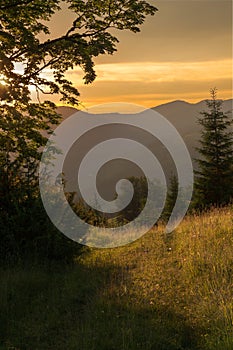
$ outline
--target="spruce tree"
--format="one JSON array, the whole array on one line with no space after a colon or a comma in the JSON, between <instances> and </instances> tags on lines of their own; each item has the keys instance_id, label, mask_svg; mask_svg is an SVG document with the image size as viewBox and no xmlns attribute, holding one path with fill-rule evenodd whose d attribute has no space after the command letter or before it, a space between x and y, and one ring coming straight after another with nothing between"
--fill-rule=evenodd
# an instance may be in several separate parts
<instances>
[{"instance_id":1,"label":"spruce tree","mask_svg":"<svg viewBox=\"0 0 233 350\"><path fill-rule=\"evenodd\" d=\"M196 160L199 166L198 170L196 172L196 200L198 207L222 206L228 204L233 197L233 134L231 126L232 126L232 114L226 113L223 112L222 107L223 102L217 99L217 89L215 88L210 90L211 99L206 102L208 109L209 110L200 112L201 117L197 120L202 127L200 142L200 147L196 149L200 153L200 158Z\"/></svg>"},{"instance_id":2,"label":"spruce tree","mask_svg":"<svg viewBox=\"0 0 233 350\"><path fill-rule=\"evenodd\" d=\"M168 189L166 201L165 206L162 217L166 222L170 218L172 211L175 205L178 194L179 189L179 185L178 181L177 176L173 174L170 178L170 183Z\"/></svg>"}]
</instances>

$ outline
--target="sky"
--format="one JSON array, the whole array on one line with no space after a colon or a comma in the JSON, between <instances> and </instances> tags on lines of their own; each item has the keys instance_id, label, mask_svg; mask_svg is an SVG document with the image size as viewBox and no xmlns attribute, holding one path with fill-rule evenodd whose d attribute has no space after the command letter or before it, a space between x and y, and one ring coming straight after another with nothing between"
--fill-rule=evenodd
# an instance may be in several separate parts
<instances>
[{"instance_id":1,"label":"sky","mask_svg":"<svg viewBox=\"0 0 233 350\"><path fill-rule=\"evenodd\" d=\"M81 70L77 68L67 74L81 93L80 100L84 108L107 102L125 102L134 103L148 107L152 107L175 100L183 100L193 103L208 98L210 88L217 87L219 98L225 99L232 98L232 1L228 0L151 0L150 3L156 6L159 10L154 17L148 17L141 29L141 33L136 34L126 31L119 32L118 37L120 41L117 47L118 51L113 55L104 55L95 59L95 67L97 74L95 82L90 85L83 85ZM65 8L53 18L50 24L52 35L56 36L64 33L74 18Z\"/></svg>"}]
</instances>

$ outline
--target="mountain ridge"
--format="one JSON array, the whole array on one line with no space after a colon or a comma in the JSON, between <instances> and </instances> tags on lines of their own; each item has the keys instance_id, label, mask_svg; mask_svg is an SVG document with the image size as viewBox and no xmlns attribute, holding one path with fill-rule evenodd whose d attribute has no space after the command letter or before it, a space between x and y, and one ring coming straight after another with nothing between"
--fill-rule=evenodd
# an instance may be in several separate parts
<instances>
[{"instance_id":1,"label":"mountain ridge","mask_svg":"<svg viewBox=\"0 0 233 350\"><path fill-rule=\"evenodd\" d=\"M183 100L173 100L166 103L161 104L156 106L150 107L147 108L150 109L148 108L155 110L166 107L176 106L181 106L192 107L201 105L205 104L208 100L209 99L205 99L197 102L193 103ZM69 106L57 106L57 109L58 113L62 115L62 117L66 117L71 115L77 111L81 111L85 113L85 110L81 110L77 108ZM233 106L233 99L218 99L224 103L222 104L231 103ZM107 113L105 114L109 114L111 113Z\"/></svg>"},{"instance_id":2,"label":"mountain ridge","mask_svg":"<svg viewBox=\"0 0 233 350\"><path fill-rule=\"evenodd\" d=\"M68 175L67 190L74 191L77 181L75 174L76 170L79 166L82 159L89 151L95 145L108 139L120 138L130 138L131 133L135 140L142 144L153 152L157 157L166 173L168 178L171 174L176 172L172 160L167 152L160 146L156 140L143 130L140 132L136 129L133 130L131 125L113 125L110 123L99 128L98 132L94 129L89 132L88 137L82 137L72 147L66 160L64 166L64 173ZM192 104L185 101L178 100L152 108L153 110L158 112L168 120L177 130L183 139L193 161L193 166L195 169L197 165L194 159L199 157L195 148L199 146L199 141L201 133L201 127L198 122L198 117L200 116L200 112L207 109L206 100L199 101L198 103ZM116 188L112 185L120 179L132 176L142 176L141 172L131 164L127 165L125 163L114 161L101 173L99 185L104 196L108 201L114 197L109 197L110 188ZM60 106L57 111L62 115L64 120L79 110L72 107ZM223 100L223 111L226 112L232 109L232 99ZM85 124L86 118L80 118L80 125L81 131ZM101 116L106 122L106 117L111 118L111 114L105 114ZM138 154L138 150L135 148L135 154ZM86 114L89 118L93 116ZM125 150L126 155L129 150ZM155 128L152 124L151 129ZM81 111L83 114L85 116L85 112Z\"/></svg>"}]
</instances>

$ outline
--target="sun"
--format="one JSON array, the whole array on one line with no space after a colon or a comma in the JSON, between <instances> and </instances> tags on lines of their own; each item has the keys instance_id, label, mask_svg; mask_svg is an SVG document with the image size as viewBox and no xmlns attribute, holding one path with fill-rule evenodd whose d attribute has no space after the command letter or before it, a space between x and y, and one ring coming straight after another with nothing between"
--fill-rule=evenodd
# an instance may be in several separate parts
<instances>
[{"instance_id":1,"label":"sun","mask_svg":"<svg viewBox=\"0 0 233 350\"><path fill-rule=\"evenodd\" d=\"M2 74L0 74L0 85L4 85L3 86L7 85L6 81L6 77Z\"/></svg>"}]
</instances>

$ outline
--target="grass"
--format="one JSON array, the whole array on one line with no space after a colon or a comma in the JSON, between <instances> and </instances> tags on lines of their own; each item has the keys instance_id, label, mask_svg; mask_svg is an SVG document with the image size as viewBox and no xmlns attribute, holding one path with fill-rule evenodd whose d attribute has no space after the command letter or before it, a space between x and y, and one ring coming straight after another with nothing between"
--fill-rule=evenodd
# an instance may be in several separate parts
<instances>
[{"instance_id":1,"label":"grass","mask_svg":"<svg viewBox=\"0 0 233 350\"><path fill-rule=\"evenodd\" d=\"M0 289L0 350L138 350L233 350L233 212L231 208L215 210L203 215L187 217L175 232L166 237L161 228L150 232L134 243L124 247L109 249L91 249L85 248L83 254L76 258L74 266L54 265L43 267L33 266L2 269L0 273L1 280Z\"/></svg>"}]
</instances>

